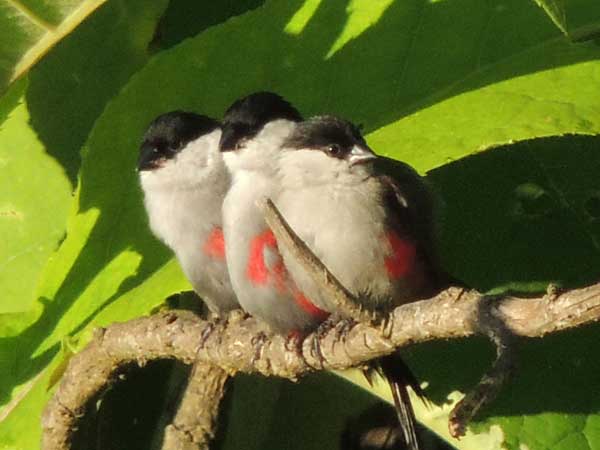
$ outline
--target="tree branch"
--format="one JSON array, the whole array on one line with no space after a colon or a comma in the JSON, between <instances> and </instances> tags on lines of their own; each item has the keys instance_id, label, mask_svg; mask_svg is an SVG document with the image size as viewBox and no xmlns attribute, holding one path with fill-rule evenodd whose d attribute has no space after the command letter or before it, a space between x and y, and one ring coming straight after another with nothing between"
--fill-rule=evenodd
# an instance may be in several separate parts
<instances>
[{"instance_id":1,"label":"tree branch","mask_svg":"<svg viewBox=\"0 0 600 450\"><path fill-rule=\"evenodd\" d=\"M196 450L200 448L207 448L215 433L220 402L225 392L225 383L229 377L224 371L215 366L197 363L193 368L179 405L177 413L172 423L166 427L164 436L163 449Z\"/></svg>"},{"instance_id":2,"label":"tree branch","mask_svg":"<svg viewBox=\"0 0 600 450\"><path fill-rule=\"evenodd\" d=\"M132 362L142 365L149 360L171 358L190 364L196 361L221 368L230 375L240 372L253 373L295 379L316 369L343 369L356 366L368 360L391 353L397 348L421 342L470 336L480 331L477 318L485 298L474 292L450 287L433 298L399 306L392 312L387 328L359 322L352 327L342 341L338 340L334 332L323 334L319 339L324 362L312 354L311 336L305 339L301 348L289 348L289 342L285 337L273 334L260 322L235 311L218 323L204 321L192 313L184 311L172 311L113 325L97 331L89 345L72 359L54 396L48 404L43 416L43 448L47 450L69 450L72 435L88 404L99 396L115 380L121 368ZM591 286L557 294L549 293L541 297L529 298L510 297L493 301L484 307L492 311L515 335L537 337L600 320L600 283ZM267 337L258 354L253 343L258 336ZM207 327L215 328L206 338Z\"/></svg>"}]
</instances>

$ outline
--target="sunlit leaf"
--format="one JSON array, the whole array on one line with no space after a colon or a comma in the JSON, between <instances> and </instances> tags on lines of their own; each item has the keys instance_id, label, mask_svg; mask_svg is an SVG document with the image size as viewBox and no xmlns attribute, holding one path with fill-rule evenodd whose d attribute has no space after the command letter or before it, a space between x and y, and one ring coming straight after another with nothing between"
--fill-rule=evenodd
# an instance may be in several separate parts
<instances>
[{"instance_id":1,"label":"sunlit leaf","mask_svg":"<svg viewBox=\"0 0 600 450\"><path fill-rule=\"evenodd\" d=\"M36 0L25 1L21 0L1 0L0 5L0 68L0 94L4 91L7 85L24 74L54 46L107 0L55 0L51 2Z\"/></svg>"},{"instance_id":2,"label":"sunlit leaf","mask_svg":"<svg viewBox=\"0 0 600 450\"><path fill-rule=\"evenodd\" d=\"M0 127L0 169L2 173L0 180L0 234L4 237L0 246L0 282L3 294L0 299L0 314L24 312L31 308L40 271L64 234L67 213L71 196L71 187L62 168L53 158L46 154L44 146L28 124L29 114L22 96L17 106L10 112L8 117ZM0 318L0 336L4 334L5 321Z\"/></svg>"}]
</instances>

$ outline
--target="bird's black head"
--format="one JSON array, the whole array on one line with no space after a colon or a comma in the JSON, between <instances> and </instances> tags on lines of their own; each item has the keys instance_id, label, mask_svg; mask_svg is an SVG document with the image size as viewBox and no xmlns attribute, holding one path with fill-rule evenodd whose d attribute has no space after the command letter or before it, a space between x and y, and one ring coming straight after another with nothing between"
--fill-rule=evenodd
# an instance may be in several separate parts
<instances>
[{"instance_id":1,"label":"bird's black head","mask_svg":"<svg viewBox=\"0 0 600 450\"><path fill-rule=\"evenodd\" d=\"M161 115L152 121L144 135L139 154L138 171L152 170L160 167L167 161L176 155L190 142L201 136L211 132L220 126L217 121L208 117L189 112L173 111Z\"/></svg>"},{"instance_id":2,"label":"bird's black head","mask_svg":"<svg viewBox=\"0 0 600 450\"><path fill-rule=\"evenodd\" d=\"M317 116L300 123L286 140L284 147L292 149L307 149L321 151L331 157L348 161L351 165L368 162L376 158L376 156L366 143L358 127L348 121L332 116Z\"/></svg>"},{"instance_id":3,"label":"bird's black head","mask_svg":"<svg viewBox=\"0 0 600 450\"><path fill-rule=\"evenodd\" d=\"M297 122L303 120L297 109L282 97L272 92L257 92L235 101L227 110L222 121L222 133L219 146L222 152L235 150L241 147L243 142L256 136L266 124L272 121L282 119Z\"/></svg>"}]
</instances>

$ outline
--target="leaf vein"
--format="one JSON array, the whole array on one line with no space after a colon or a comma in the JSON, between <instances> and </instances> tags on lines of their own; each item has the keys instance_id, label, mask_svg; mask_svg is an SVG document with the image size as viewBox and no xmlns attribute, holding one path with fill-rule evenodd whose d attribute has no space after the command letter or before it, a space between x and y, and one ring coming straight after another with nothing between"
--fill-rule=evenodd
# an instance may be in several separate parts
<instances>
[{"instance_id":1,"label":"leaf vein","mask_svg":"<svg viewBox=\"0 0 600 450\"><path fill-rule=\"evenodd\" d=\"M21 0L5 0L8 4L18 11L31 22L40 28L44 29L48 32L53 33L56 31L56 27L52 24L36 13L27 6L22 3Z\"/></svg>"}]
</instances>

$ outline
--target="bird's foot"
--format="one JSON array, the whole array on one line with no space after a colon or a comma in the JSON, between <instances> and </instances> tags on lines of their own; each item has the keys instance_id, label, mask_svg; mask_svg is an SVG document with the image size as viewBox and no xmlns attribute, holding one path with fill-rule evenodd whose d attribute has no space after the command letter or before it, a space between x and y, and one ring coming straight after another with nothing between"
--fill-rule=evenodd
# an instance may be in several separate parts
<instances>
[{"instance_id":1,"label":"bird's foot","mask_svg":"<svg viewBox=\"0 0 600 450\"><path fill-rule=\"evenodd\" d=\"M220 323L222 321L218 317L214 317L211 321L207 322L207 324L200 336L200 339L198 345L198 350L203 349L205 345L209 338Z\"/></svg>"},{"instance_id":2,"label":"bird's foot","mask_svg":"<svg viewBox=\"0 0 600 450\"><path fill-rule=\"evenodd\" d=\"M266 333L260 332L252 338L251 343L255 348L254 355L252 359L252 363L253 365L260 359L264 345L270 341Z\"/></svg>"},{"instance_id":3,"label":"bird's foot","mask_svg":"<svg viewBox=\"0 0 600 450\"><path fill-rule=\"evenodd\" d=\"M323 368L326 361L321 345L322 339L332 331L335 333L335 341L343 341L348 332L352 329L356 322L352 319L340 316L336 314L331 314L327 320L323 321L311 336L311 350L314 357L319 362L320 368Z\"/></svg>"}]
</instances>

